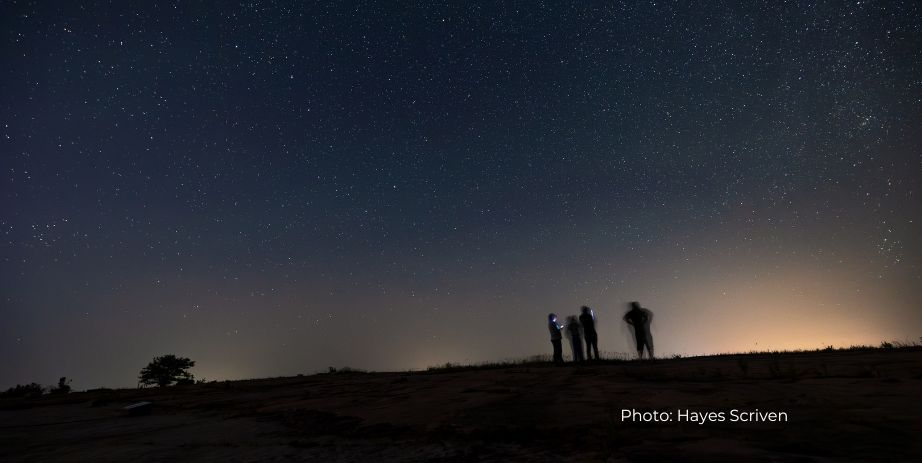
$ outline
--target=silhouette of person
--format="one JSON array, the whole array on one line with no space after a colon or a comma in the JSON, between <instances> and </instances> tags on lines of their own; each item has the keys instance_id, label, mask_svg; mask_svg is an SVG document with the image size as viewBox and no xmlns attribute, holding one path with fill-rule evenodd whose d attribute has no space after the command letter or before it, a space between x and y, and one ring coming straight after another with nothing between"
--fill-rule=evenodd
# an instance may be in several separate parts
<instances>
[{"instance_id":1,"label":"silhouette of person","mask_svg":"<svg viewBox=\"0 0 922 463\"><path fill-rule=\"evenodd\" d=\"M586 344L586 356L589 361L593 359L592 353L594 348L595 354L595 359L600 360L597 343L597 333L595 327L595 316L593 310L586 306L582 306L581 310L582 312L579 317L579 321L582 326Z\"/></svg>"},{"instance_id":2,"label":"silhouette of person","mask_svg":"<svg viewBox=\"0 0 922 463\"><path fill-rule=\"evenodd\" d=\"M650 324L653 317L653 313L647 309L640 306L639 302L634 301L629 304L631 308L624 316L624 320L633 327L638 355L638 359L642 359L644 346L647 350L650 360L654 358L652 335L650 332Z\"/></svg>"},{"instance_id":3,"label":"silhouette of person","mask_svg":"<svg viewBox=\"0 0 922 463\"><path fill-rule=\"evenodd\" d=\"M553 345L553 359L554 363L563 363L562 350L562 337L561 332L562 326L557 324L557 315L551 312L548 316L548 327L550 332L552 347Z\"/></svg>"},{"instance_id":4,"label":"silhouette of person","mask_svg":"<svg viewBox=\"0 0 922 463\"><path fill-rule=\"evenodd\" d=\"M567 316L566 333L569 339L570 339L574 362L580 362L584 361L582 342L582 328L576 316Z\"/></svg>"}]
</instances>

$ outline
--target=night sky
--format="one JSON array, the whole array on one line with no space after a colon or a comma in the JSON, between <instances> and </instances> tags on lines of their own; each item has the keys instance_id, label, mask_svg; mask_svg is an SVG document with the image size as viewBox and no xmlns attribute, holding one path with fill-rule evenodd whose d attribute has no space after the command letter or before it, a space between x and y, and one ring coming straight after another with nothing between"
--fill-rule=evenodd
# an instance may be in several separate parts
<instances>
[{"instance_id":1,"label":"night sky","mask_svg":"<svg viewBox=\"0 0 922 463\"><path fill-rule=\"evenodd\" d=\"M76 388L135 385L138 372L153 356L172 353L194 359L196 378L228 379L313 373L330 366L385 370L416 369L447 362L491 361L551 353L545 316L576 314L583 303L595 308L603 352L633 351L622 315L632 299L656 313L653 330L658 355L875 344L922 337L922 206L922 6L917 2L582 2L514 2L478 7L464 2L334 2L299 6L257 2L1 2L0 130L2 262L0 269L0 387L72 377Z\"/></svg>"}]
</instances>

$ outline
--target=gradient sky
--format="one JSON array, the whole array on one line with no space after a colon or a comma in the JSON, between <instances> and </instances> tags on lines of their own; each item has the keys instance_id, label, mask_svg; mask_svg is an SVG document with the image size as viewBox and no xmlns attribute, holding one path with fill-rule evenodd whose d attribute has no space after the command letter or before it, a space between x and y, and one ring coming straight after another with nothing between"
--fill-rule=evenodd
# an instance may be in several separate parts
<instances>
[{"instance_id":1,"label":"gradient sky","mask_svg":"<svg viewBox=\"0 0 922 463\"><path fill-rule=\"evenodd\" d=\"M1 2L0 122L2 131L0 386L73 378L75 387L134 386L138 372L153 356L171 353L194 358L196 378L227 379L310 373L333 365L380 370L420 368L447 362L481 362L549 353L546 313L575 314L586 303L598 314L601 350L612 353L632 351L621 315L633 299L655 312L654 340L659 355L869 344L922 337L922 206L922 13L919 2L591 2L510 2L500 6L475 6L462 2L332 2L308 5L255 2L44 2Z\"/></svg>"}]
</instances>

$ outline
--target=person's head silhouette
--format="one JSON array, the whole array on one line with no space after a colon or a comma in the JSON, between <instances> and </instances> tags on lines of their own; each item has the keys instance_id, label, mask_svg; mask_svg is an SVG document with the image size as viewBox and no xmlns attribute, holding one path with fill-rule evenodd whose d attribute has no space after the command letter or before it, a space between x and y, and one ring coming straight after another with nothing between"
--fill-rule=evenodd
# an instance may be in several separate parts
<instances>
[{"instance_id":1,"label":"person's head silhouette","mask_svg":"<svg viewBox=\"0 0 922 463\"><path fill-rule=\"evenodd\" d=\"M551 312L548 316L548 321L554 323L552 322L556 322L557 318L556 314L552 313Z\"/></svg>"},{"instance_id":2,"label":"person's head silhouette","mask_svg":"<svg viewBox=\"0 0 922 463\"><path fill-rule=\"evenodd\" d=\"M639 310L641 306L640 306L639 302L635 301L634 301L630 303L631 308L635 310Z\"/></svg>"},{"instance_id":3,"label":"person's head silhouette","mask_svg":"<svg viewBox=\"0 0 922 463\"><path fill-rule=\"evenodd\" d=\"M582 313L585 314L589 314L591 310L588 306L582 306L581 309Z\"/></svg>"}]
</instances>

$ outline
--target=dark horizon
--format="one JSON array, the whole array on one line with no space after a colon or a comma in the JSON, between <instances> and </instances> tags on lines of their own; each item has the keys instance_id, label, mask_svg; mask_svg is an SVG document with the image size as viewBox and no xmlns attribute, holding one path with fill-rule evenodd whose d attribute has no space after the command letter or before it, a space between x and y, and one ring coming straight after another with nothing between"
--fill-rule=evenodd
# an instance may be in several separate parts
<instances>
[{"instance_id":1,"label":"dark horizon","mask_svg":"<svg viewBox=\"0 0 922 463\"><path fill-rule=\"evenodd\" d=\"M656 355L844 346L917 339L922 335L922 219L916 197L922 186L922 15L916 2L727 5L670 3L535 6L415 5L226 5L222 8L188 5L33 4L11 0L0 5L3 35L0 104L2 111L2 304L0 388L68 376L76 389L133 385L139 370L156 355L175 354L196 360L195 378L222 379L291 375L344 366L374 370L403 370L441 364L490 361L549 353L546 315L576 315L583 304L596 310L600 351L632 353L630 335L620 317L634 299L655 312Z\"/></svg>"}]
</instances>

